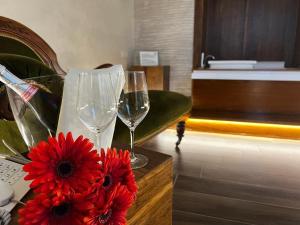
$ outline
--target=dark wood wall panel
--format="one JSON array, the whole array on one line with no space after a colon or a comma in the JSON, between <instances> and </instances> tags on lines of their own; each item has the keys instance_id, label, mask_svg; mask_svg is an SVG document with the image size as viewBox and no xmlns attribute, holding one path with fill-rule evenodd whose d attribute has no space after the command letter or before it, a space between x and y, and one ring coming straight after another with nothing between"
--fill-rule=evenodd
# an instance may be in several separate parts
<instances>
[{"instance_id":1,"label":"dark wood wall panel","mask_svg":"<svg viewBox=\"0 0 300 225\"><path fill-rule=\"evenodd\" d=\"M193 68L195 69L199 67L200 67L201 61L201 56L202 48L204 47L205 39L206 21L206 1L204 0L195 0L195 15L194 30L194 34L193 53Z\"/></svg>"},{"instance_id":2,"label":"dark wood wall panel","mask_svg":"<svg viewBox=\"0 0 300 225\"><path fill-rule=\"evenodd\" d=\"M286 61L286 65L290 67L296 66L300 64L300 55L297 51L300 49L299 0L203 0L196 0L195 21L194 68L199 67L201 51L213 55L218 59L224 60L245 59L250 59L264 61Z\"/></svg>"},{"instance_id":3,"label":"dark wood wall panel","mask_svg":"<svg viewBox=\"0 0 300 225\"><path fill-rule=\"evenodd\" d=\"M286 60L288 53L286 51L290 50L286 44L289 44L294 41L294 34L298 25L293 21L297 21L297 11L294 10L298 8L298 1L292 0L248 0L247 5L246 16L247 20L245 24L244 59L250 59L276 61Z\"/></svg>"},{"instance_id":4,"label":"dark wood wall panel","mask_svg":"<svg viewBox=\"0 0 300 225\"><path fill-rule=\"evenodd\" d=\"M247 0L208 0L207 3L207 16L206 20L207 22L205 42L205 53L214 55L216 58L227 59L240 59L240 57L243 53L244 23L245 25L245 11Z\"/></svg>"},{"instance_id":5,"label":"dark wood wall panel","mask_svg":"<svg viewBox=\"0 0 300 225\"><path fill-rule=\"evenodd\" d=\"M289 62L291 62L291 64L296 66L299 67L300 67L300 13L298 15L297 24L297 28L295 40L295 45L293 54ZM300 12L300 3L298 1L298 5L297 12Z\"/></svg>"},{"instance_id":6,"label":"dark wood wall panel","mask_svg":"<svg viewBox=\"0 0 300 225\"><path fill-rule=\"evenodd\" d=\"M299 9L300 5L300 1L298 0L290 0L289 3L290 4L288 12L286 12L290 15L287 17L287 24L289 24L289 29L286 30L285 35L285 57L286 67L298 67L299 65L300 64L296 62L295 56L296 48L297 44L300 44L300 40L298 40L300 37L297 33L299 24L299 19L300 13Z\"/></svg>"}]
</instances>

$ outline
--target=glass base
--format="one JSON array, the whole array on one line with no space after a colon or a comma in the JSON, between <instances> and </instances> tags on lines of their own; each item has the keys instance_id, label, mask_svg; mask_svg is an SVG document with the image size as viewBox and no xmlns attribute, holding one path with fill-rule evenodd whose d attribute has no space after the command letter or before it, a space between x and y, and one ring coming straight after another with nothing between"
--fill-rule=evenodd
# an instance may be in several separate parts
<instances>
[{"instance_id":1,"label":"glass base","mask_svg":"<svg viewBox=\"0 0 300 225\"><path fill-rule=\"evenodd\" d=\"M131 161L131 165L132 169L136 169L145 167L148 164L149 160L146 156L139 154L135 154L135 158L132 158Z\"/></svg>"}]
</instances>

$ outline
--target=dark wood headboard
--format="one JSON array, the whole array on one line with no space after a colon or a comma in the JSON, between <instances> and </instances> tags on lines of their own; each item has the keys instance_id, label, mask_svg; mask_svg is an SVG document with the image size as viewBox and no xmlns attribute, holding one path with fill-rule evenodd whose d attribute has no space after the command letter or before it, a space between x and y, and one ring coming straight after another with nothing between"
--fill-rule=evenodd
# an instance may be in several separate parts
<instances>
[{"instance_id":1,"label":"dark wood headboard","mask_svg":"<svg viewBox=\"0 0 300 225\"><path fill-rule=\"evenodd\" d=\"M27 46L38 55L42 62L49 66L53 70L60 74L65 74L65 72L58 63L56 54L50 46L37 34L29 28L18 22L11 19L0 16L0 36L11 38L20 42Z\"/></svg>"}]
</instances>

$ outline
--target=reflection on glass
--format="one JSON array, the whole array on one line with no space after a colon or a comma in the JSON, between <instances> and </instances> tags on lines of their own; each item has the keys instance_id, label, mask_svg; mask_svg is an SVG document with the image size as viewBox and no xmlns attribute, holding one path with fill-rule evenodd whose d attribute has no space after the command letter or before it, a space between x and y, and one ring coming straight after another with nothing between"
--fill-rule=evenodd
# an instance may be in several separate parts
<instances>
[{"instance_id":1,"label":"reflection on glass","mask_svg":"<svg viewBox=\"0 0 300 225\"><path fill-rule=\"evenodd\" d=\"M19 130L28 148L32 147L42 140L47 140L48 136L55 135L58 119L60 109L61 99L61 94L63 87L63 77L59 75L52 75L48 76L43 76L30 79L23 83L17 84L12 84L19 86L26 85L30 84L38 88L39 90L29 101L25 101L21 96L12 89L8 87L6 87L10 105L14 118L17 124Z\"/></svg>"}]
</instances>

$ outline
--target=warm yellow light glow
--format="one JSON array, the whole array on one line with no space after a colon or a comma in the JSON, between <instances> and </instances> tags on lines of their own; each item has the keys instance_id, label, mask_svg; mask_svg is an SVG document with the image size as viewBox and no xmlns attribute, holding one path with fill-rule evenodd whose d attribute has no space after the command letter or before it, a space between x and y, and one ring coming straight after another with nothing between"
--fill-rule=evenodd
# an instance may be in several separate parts
<instances>
[{"instance_id":1,"label":"warm yellow light glow","mask_svg":"<svg viewBox=\"0 0 300 225\"><path fill-rule=\"evenodd\" d=\"M277 124L266 123L252 122L246 122L234 121L220 120L202 119L198 119L190 118L186 121L189 123L189 122L194 123L203 123L220 124L228 124L239 125L250 126L267 127L276 127L289 128L293 128L300 129L300 127L299 125L295 125Z\"/></svg>"},{"instance_id":2,"label":"warm yellow light glow","mask_svg":"<svg viewBox=\"0 0 300 225\"><path fill-rule=\"evenodd\" d=\"M300 126L296 125L279 124L265 123L253 122L249 122L231 121L223 120L201 119L189 118L186 122L187 128L192 130L213 132L226 133L242 134L258 136L276 137L283 138L287 138L300 139Z\"/></svg>"}]
</instances>

